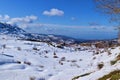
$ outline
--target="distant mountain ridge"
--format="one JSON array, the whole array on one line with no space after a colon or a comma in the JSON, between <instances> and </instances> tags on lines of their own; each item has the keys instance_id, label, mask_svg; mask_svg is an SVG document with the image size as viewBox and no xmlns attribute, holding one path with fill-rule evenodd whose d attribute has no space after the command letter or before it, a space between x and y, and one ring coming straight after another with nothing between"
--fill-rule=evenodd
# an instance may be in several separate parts
<instances>
[{"instance_id":1,"label":"distant mountain ridge","mask_svg":"<svg viewBox=\"0 0 120 80\"><path fill-rule=\"evenodd\" d=\"M59 42L64 43L64 42L67 43L73 43L76 41L72 38L66 37L65 36L55 35L47 35L39 34L29 33L22 29L17 26L9 25L11 24L1 23L0 21L0 34L2 35L3 34L13 36L18 38L21 39L31 40L38 41L52 42L61 43Z\"/></svg>"},{"instance_id":2,"label":"distant mountain ridge","mask_svg":"<svg viewBox=\"0 0 120 80\"><path fill-rule=\"evenodd\" d=\"M1 33L6 34L17 34L26 33L24 30L16 26L13 26L9 24L3 23L0 22L0 33L3 34Z\"/></svg>"},{"instance_id":3,"label":"distant mountain ridge","mask_svg":"<svg viewBox=\"0 0 120 80\"><path fill-rule=\"evenodd\" d=\"M65 43L66 44L83 43L89 42L92 43L90 42L104 41L113 41L117 39L105 40L92 40L78 39L73 38L61 35L47 34L41 34L33 33L29 33L22 29L17 26L12 25L4 23L1 23L0 21L0 34L3 35L1 34L8 35L18 38L19 39L27 40L36 41L40 42L38 41L49 42L54 42L60 44L58 43L63 44Z\"/></svg>"}]
</instances>

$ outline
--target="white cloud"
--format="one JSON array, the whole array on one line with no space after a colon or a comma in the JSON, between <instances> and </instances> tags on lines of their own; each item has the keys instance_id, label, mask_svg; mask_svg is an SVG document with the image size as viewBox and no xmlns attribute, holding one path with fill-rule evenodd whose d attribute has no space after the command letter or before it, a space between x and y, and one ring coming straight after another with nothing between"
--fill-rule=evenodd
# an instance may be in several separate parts
<instances>
[{"instance_id":1,"label":"white cloud","mask_svg":"<svg viewBox=\"0 0 120 80\"><path fill-rule=\"evenodd\" d=\"M4 15L4 19L6 20L9 20L10 18L10 16L8 15Z\"/></svg>"},{"instance_id":2,"label":"white cloud","mask_svg":"<svg viewBox=\"0 0 120 80\"><path fill-rule=\"evenodd\" d=\"M63 16L64 15L64 11L57 9L54 8L49 11L47 11L47 10L43 12L43 15L52 16Z\"/></svg>"},{"instance_id":3,"label":"white cloud","mask_svg":"<svg viewBox=\"0 0 120 80\"><path fill-rule=\"evenodd\" d=\"M27 29L29 26L29 28L44 27L50 28L53 27L57 29L58 27L58 29L61 28L59 29L64 28L69 28L67 29L72 28L70 29L74 28L72 29L78 28L79 29L84 28L88 29L86 28L90 29L95 30L106 30L107 27L105 26L77 26L73 25L71 26L67 25L53 24L48 24L37 22L36 22L38 18L38 17L33 15L29 16L21 17L15 17L13 18L8 15L0 15L0 22L3 22L14 25L18 25L20 28ZM112 27L111 30L113 29ZM74 17L73 18L74 20Z\"/></svg>"},{"instance_id":4,"label":"white cloud","mask_svg":"<svg viewBox=\"0 0 120 80\"><path fill-rule=\"evenodd\" d=\"M30 15L32 16L21 17L11 18L7 23L11 24L22 23L31 23L36 20L37 20L37 16Z\"/></svg>"},{"instance_id":5,"label":"white cloud","mask_svg":"<svg viewBox=\"0 0 120 80\"><path fill-rule=\"evenodd\" d=\"M26 24L22 24L18 25L23 27L22 28L32 27L36 28L37 27L59 27L64 25L51 24L39 23L24 23Z\"/></svg>"},{"instance_id":6,"label":"white cloud","mask_svg":"<svg viewBox=\"0 0 120 80\"><path fill-rule=\"evenodd\" d=\"M107 28L107 26L90 26L91 29L96 30L106 30Z\"/></svg>"},{"instance_id":7,"label":"white cloud","mask_svg":"<svg viewBox=\"0 0 120 80\"><path fill-rule=\"evenodd\" d=\"M6 15L0 15L0 21L6 21L10 19L10 16Z\"/></svg>"},{"instance_id":8,"label":"white cloud","mask_svg":"<svg viewBox=\"0 0 120 80\"><path fill-rule=\"evenodd\" d=\"M24 24L28 24L33 22L38 19L38 17L33 15L22 17L18 17L12 18L8 15L0 15L0 22L3 22L14 25L15 24L19 25ZM22 27L21 25L20 27Z\"/></svg>"}]
</instances>

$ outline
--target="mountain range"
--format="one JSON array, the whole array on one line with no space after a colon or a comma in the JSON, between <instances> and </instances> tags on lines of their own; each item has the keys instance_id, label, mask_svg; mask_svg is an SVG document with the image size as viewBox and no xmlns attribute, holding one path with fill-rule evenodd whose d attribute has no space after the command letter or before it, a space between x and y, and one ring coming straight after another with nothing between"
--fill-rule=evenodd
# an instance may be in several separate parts
<instances>
[{"instance_id":1,"label":"mountain range","mask_svg":"<svg viewBox=\"0 0 120 80\"><path fill-rule=\"evenodd\" d=\"M59 35L52 35L54 34L47 35L43 34L29 33L15 25L12 25L4 23L0 23L0 34L3 35L3 34L13 36L18 38L19 39L29 40L33 41L31 40L35 41L39 41L50 42L50 41L58 43L61 42L63 43L64 42L74 43L75 41L75 39L73 38L68 37Z\"/></svg>"}]
</instances>

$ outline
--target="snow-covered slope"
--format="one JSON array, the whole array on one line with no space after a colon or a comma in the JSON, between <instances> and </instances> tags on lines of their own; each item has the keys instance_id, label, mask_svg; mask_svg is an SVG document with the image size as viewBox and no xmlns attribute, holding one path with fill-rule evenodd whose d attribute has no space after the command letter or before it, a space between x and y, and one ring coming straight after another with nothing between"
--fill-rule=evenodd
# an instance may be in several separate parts
<instances>
[{"instance_id":1,"label":"snow-covered slope","mask_svg":"<svg viewBox=\"0 0 120 80\"><path fill-rule=\"evenodd\" d=\"M120 47L110 48L107 51L107 52L103 49L99 49L99 54L97 49L93 47L90 48L90 47L86 50L76 51L73 46L73 48L71 47L67 47L63 49L57 48L47 43L43 42L38 42L21 40L17 40L16 38L8 36L9 35L0 35L0 80L96 80L106 74L114 70L119 69L120 69L120 65L119 61L117 62L113 65L111 65L111 61L117 59L115 58L119 55L120 49ZM77 78L75 77L79 76L81 75L85 75ZM104 66L100 67L100 65L101 64ZM88 74L86 75L83 74Z\"/></svg>"}]
</instances>

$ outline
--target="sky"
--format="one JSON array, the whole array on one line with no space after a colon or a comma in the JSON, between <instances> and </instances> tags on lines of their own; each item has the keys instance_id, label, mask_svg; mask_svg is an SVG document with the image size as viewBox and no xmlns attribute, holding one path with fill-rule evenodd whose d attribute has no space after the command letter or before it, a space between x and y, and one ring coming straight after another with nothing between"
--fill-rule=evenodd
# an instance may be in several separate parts
<instances>
[{"instance_id":1,"label":"sky","mask_svg":"<svg viewBox=\"0 0 120 80\"><path fill-rule=\"evenodd\" d=\"M117 32L114 28L113 24L109 22L109 17L97 11L94 4L93 0L0 0L0 22L5 22L9 24L16 25L17 25L28 32L35 33L46 34L50 34L63 35L79 39L107 39L116 38L117 36Z\"/></svg>"}]
</instances>

